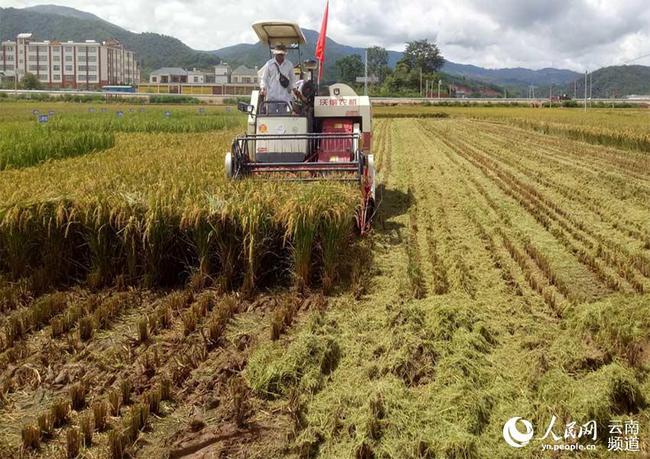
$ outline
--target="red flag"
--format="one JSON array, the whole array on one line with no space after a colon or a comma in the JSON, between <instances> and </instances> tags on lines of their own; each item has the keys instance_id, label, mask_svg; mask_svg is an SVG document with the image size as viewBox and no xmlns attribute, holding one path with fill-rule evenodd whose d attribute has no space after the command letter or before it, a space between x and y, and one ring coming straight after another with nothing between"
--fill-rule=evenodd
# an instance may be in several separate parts
<instances>
[{"instance_id":1,"label":"red flag","mask_svg":"<svg viewBox=\"0 0 650 459\"><path fill-rule=\"evenodd\" d=\"M322 75L325 57L326 43L327 26L328 20L328 11L329 1L327 1L322 22L318 41L316 47L315 52L315 56L319 62L319 80L321 79Z\"/></svg>"}]
</instances>

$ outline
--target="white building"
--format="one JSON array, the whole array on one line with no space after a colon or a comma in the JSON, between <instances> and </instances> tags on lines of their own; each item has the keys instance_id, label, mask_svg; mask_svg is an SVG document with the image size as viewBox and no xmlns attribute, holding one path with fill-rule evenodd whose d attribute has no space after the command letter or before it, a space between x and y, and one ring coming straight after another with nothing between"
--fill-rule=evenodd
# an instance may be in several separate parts
<instances>
[{"instance_id":1,"label":"white building","mask_svg":"<svg viewBox=\"0 0 650 459\"><path fill-rule=\"evenodd\" d=\"M248 67L244 65L241 65L232 72L231 77L231 83L248 84L259 84L259 78L257 66L253 69Z\"/></svg>"},{"instance_id":2,"label":"white building","mask_svg":"<svg viewBox=\"0 0 650 459\"><path fill-rule=\"evenodd\" d=\"M192 70L187 72L188 74L187 82L193 84L201 84L206 83L206 72L200 71L195 68Z\"/></svg>"},{"instance_id":3,"label":"white building","mask_svg":"<svg viewBox=\"0 0 650 459\"><path fill-rule=\"evenodd\" d=\"M116 39L99 43L93 40L82 42L34 41L31 33L22 33L13 41L4 41L0 43L0 72L4 73L6 78L22 80L26 73L32 73L46 86L52 88L67 88L92 89L106 85L131 85L139 82L139 72L134 52L125 49Z\"/></svg>"},{"instance_id":4,"label":"white building","mask_svg":"<svg viewBox=\"0 0 650 459\"><path fill-rule=\"evenodd\" d=\"M206 84L217 85L230 84L230 67L226 64L215 65L214 73L210 71L203 71L199 69L186 70L178 67L164 67L156 70L150 73L149 84L163 84L176 83L200 85Z\"/></svg>"},{"instance_id":5,"label":"white building","mask_svg":"<svg viewBox=\"0 0 650 459\"><path fill-rule=\"evenodd\" d=\"M231 69L228 63L222 63L214 66L215 72L215 79L214 84L225 84L230 83Z\"/></svg>"},{"instance_id":6,"label":"white building","mask_svg":"<svg viewBox=\"0 0 650 459\"><path fill-rule=\"evenodd\" d=\"M150 78L149 82L158 84L179 83L188 83L188 72L182 68L176 67L164 67L153 71L150 74Z\"/></svg>"}]
</instances>

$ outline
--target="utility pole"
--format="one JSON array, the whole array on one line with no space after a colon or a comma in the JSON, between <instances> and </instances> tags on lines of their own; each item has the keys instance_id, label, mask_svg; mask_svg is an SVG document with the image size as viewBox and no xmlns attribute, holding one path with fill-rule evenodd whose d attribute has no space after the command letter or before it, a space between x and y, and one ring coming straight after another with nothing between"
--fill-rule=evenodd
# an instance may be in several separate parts
<instances>
[{"instance_id":1,"label":"utility pole","mask_svg":"<svg viewBox=\"0 0 650 459\"><path fill-rule=\"evenodd\" d=\"M588 71L585 71L585 75L584 98L584 110L586 113L587 109L587 91Z\"/></svg>"},{"instance_id":2,"label":"utility pole","mask_svg":"<svg viewBox=\"0 0 650 459\"><path fill-rule=\"evenodd\" d=\"M441 86L442 82L440 78L439 80L438 83L438 99L442 98L441 97Z\"/></svg>"},{"instance_id":3,"label":"utility pole","mask_svg":"<svg viewBox=\"0 0 650 459\"><path fill-rule=\"evenodd\" d=\"M365 60L364 77L365 75L364 82L364 95L367 96L368 94L368 57L367 48L365 51Z\"/></svg>"},{"instance_id":4,"label":"utility pole","mask_svg":"<svg viewBox=\"0 0 650 459\"><path fill-rule=\"evenodd\" d=\"M592 98L593 94L592 93L593 87L592 76L592 72L590 72L589 75L589 104L591 107L592 103Z\"/></svg>"},{"instance_id":5,"label":"utility pole","mask_svg":"<svg viewBox=\"0 0 650 459\"><path fill-rule=\"evenodd\" d=\"M578 79L574 80L574 99L577 99L577 80Z\"/></svg>"},{"instance_id":6,"label":"utility pole","mask_svg":"<svg viewBox=\"0 0 650 459\"><path fill-rule=\"evenodd\" d=\"M553 100L552 97L552 86L551 84L549 91L549 102L551 109L552 107Z\"/></svg>"}]
</instances>

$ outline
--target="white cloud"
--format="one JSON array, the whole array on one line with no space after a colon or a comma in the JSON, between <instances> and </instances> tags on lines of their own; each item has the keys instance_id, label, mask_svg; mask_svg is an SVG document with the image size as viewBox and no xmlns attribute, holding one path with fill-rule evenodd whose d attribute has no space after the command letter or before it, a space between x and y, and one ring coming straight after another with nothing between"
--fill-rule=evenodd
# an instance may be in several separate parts
<instances>
[{"instance_id":1,"label":"white cloud","mask_svg":"<svg viewBox=\"0 0 650 459\"><path fill-rule=\"evenodd\" d=\"M579 70L621 63L650 52L650 12L646 0L464 0L412 1L362 0L349 1L331 0L328 36L341 43L361 47L379 45L401 51L406 41L423 38L436 40L445 56L452 61L492 67L524 66L532 68L561 67ZM304 27L319 30L324 2L302 2L295 0L270 0L263 2L224 0L168 0L161 2L149 0L60 0L59 4L90 12L127 29L137 32L150 31L174 36L196 49L214 49L238 43L256 41L249 24L259 19L282 18L299 22ZM0 0L0 7L23 7L38 4L37 0ZM650 65L650 57L637 63Z\"/></svg>"}]
</instances>

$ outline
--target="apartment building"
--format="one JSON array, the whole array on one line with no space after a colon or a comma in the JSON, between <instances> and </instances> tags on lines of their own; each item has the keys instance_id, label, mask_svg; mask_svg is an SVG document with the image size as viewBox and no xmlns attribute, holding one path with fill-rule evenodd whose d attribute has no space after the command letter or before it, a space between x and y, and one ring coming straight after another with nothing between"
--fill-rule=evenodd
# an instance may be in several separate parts
<instances>
[{"instance_id":1,"label":"apartment building","mask_svg":"<svg viewBox=\"0 0 650 459\"><path fill-rule=\"evenodd\" d=\"M125 49L117 40L111 40L99 43L93 40L82 42L37 41L32 39L32 34L24 33L18 35L15 41L4 41L0 43L0 71L8 78L22 80L26 73L32 73L40 80L44 87L54 89L66 88L79 89L96 89L106 85L130 85L139 83L139 69L133 52Z\"/></svg>"}]
</instances>

